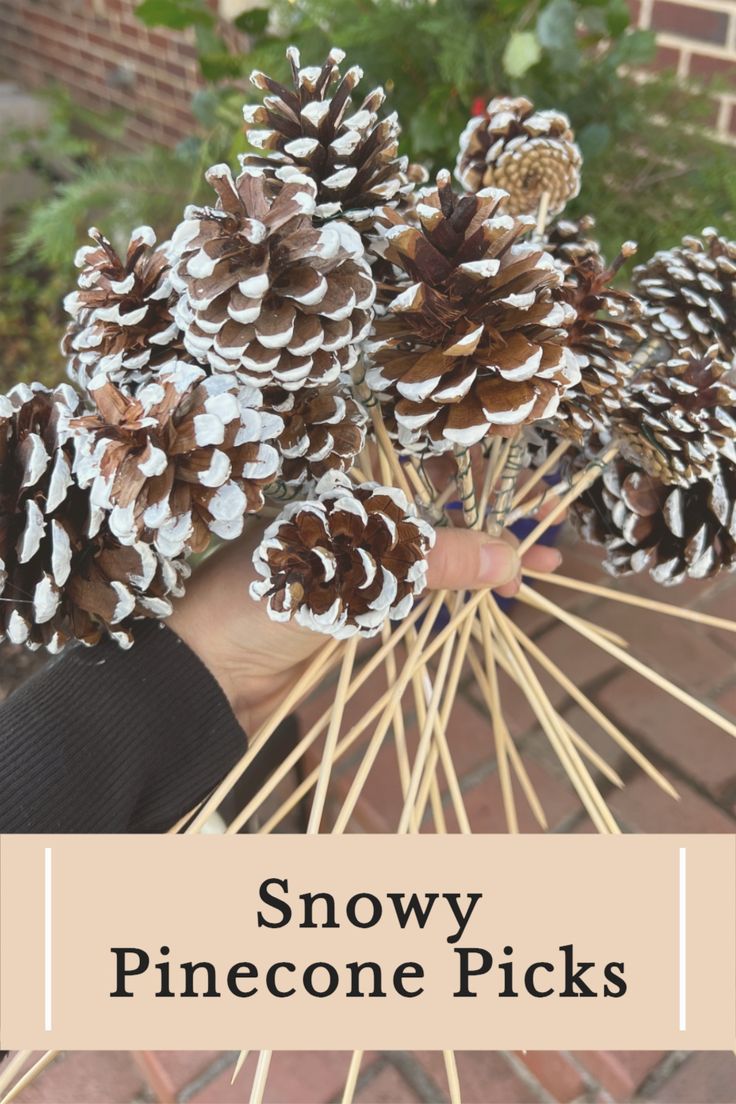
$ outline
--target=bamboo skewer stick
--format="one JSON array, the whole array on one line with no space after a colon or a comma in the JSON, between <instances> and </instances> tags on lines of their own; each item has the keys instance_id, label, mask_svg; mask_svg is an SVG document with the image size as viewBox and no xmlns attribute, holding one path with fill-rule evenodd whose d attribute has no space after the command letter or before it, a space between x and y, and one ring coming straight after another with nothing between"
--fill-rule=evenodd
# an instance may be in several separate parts
<instances>
[{"instance_id":1,"label":"bamboo skewer stick","mask_svg":"<svg viewBox=\"0 0 736 1104\"><path fill-rule=\"evenodd\" d=\"M537 213L537 218L535 230L535 237L540 239L544 235L547 224L551 195L549 191L544 191L541 196Z\"/></svg>"},{"instance_id":2,"label":"bamboo skewer stick","mask_svg":"<svg viewBox=\"0 0 736 1104\"><path fill-rule=\"evenodd\" d=\"M510 833L517 834L519 830L517 813L510 774L507 750L510 736L502 714L494 652L492 644L491 614L488 608L489 602L494 602L493 597L489 595L486 601L480 605L480 624L486 663L486 672L491 700L491 713L499 779L507 823Z\"/></svg>"},{"instance_id":3,"label":"bamboo skewer stick","mask_svg":"<svg viewBox=\"0 0 736 1104\"><path fill-rule=\"evenodd\" d=\"M526 688L527 697L573 785L596 827L603 833L617 834L619 829L579 754L571 743L556 711L550 702L518 643L508 627L508 619L497 608L494 612L494 622L499 638L505 645L513 666L517 668L522 682Z\"/></svg>"},{"instance_id":4,"label":"bamboo skewer stick","mask_svg":"<svg viewBox=\"0 0 736 1104\"><path fill-rule=\"evenodd\" d=\"M679 799L679 794L666 777L661 773L632 741L628 739L601 709L595 705L559 667L527 636L512 622L511 628L524 647L534 658L559 684L565 691L591 718L658 786L675 799Z\"/></svg>"},{"instance_id":5,"label":"bamboo skewer stick","mask_svg":"<svg viewBox=\"0 0 736 1104\"><path fill-rule=\"evenodd\" d=\"M334 753L343 719L349 686L354 666L359 637L355 635L349 640L345 650L330 721L325 742L319 774L307 829L307 834L311 835L319 832L330 779Z\"/></svg>"},{"instance_id":6,"label":"bamboo skewer stick","mask_svg":"<svg viewBox=\"0 0 736 1104\"><path fill-rule=\"evenodd\" d=\"M554 603L535 592L531 592L541 608L546 609L585 637L654 684L665 691L692 710L732 736L736 737L736 724L729 721L709 706L700 701L642 662L615 645L594 634L576 618ZM522 593L529 590L527 584L522 584Z\"/></svg>"},{"instance_id":7,"label":"bamboo skewer stick","mask_svg":"<svg viewBox=\"0 0 736 1104\"><path fill-rule=\"evenodd\" d=\"M553 574L549 575L524 568L523 574L528 577L584 593L597 596L620 603L644 609L730 632L736 632L736 620L727 619L695 610L615 590L611 588L586 582L562 575Z\"/></svg>"},{"instance_id":8,"label":"bamboo skewer stick","mask_svg":"<svg viewBox=\"0 0 736 1104\"><path fill-rule=\"evenodd\" d=\"M569 491L560 498L556 505L545 518L541 520L531 533L520 544L518 551L520 557L551 527L564 512L573 500L579 497L600 475L603 468L618 453L618 445L613 445L608 448L582 472Z\"/></svg>"},{"instance_id":9,"label":"bamboo skewer stick","mask_svg":"<svg viewBox=\"0 0 736 1104\"><path fill-rule=\"evenodd\" d=\"M476 498L470 451L466 448L457 448L454 453L458 469L458 480L464 520L467 527L472 529L476 527L479 516L478 504Z\"/></svg>"},{"instance_id":10,"label":"bamboo skewer stick","mask_svg":"<svg viewBox=\"0 0 736 1104\"><path fill-rule=\"evenodd\" d=\"M487 529L490 535L499 536L505 527L512 497L516 487L522 451L522 445L519 433L510 439L505 455L505 462L499 477L500 482L493 508L490 512L487 525Z\"/></svg>"},{"instance_id":11,"label":"bamboo skewer stick","mask_svg":"<svg viewBox=\"0 0 736 1104\"><path fill-rule=\"evenodd\" d=\"M528 497L530 491L551 471L556 467L558 462L564 454L571 446L571 441L562 441L539 467L535 469L531 477L517 490L512 499L511 504L512 512L524 500Z\"/></svg>"},{"instance_id":12,"label":"bamboo skewer stick","mask_svg":"<svg viewBox=\"0 0 736 1104\"><path fill-rule=\"evenodd\" d=\"M393 723L394 736L400 784L403 796L405 795L408 784L410 772L409 760L403 712L398 705L394 712ZM395 684L397 677L397 668L395 651L393 647L387 654L385 663L387 678L387 683L389 687ZM390 626L386 624L383 631L383 643L387 643L391 630Z\"/></svg>"},{"instance_id":13,"label":"bamboo skewer stick","mask_svg":"<svg viewBox=\"0 0 736 1104\"><path fill-rule=\"evenodd\" d=\"M248 1050L241 1050L235 1065L231 1081L231 1085L234 1084L242 1069L250 1053Z\"/></svg>"},{"instance_id":14,"label":"bamboo skewer stick","mask_svg":"<svg viewBox=\"0 0 736 1104\"><path fill-rule=\"evenodd\" d=\"M31 1069L24 1074L9 1090L3 1098L0 1104L8 1104L17 1099L21 1092L31 1084L54 1060L60 1052L54 1050L50 1050L45 1053L34 1065ZM0 1088L4 1087L0 1081ZM29 1054L33 1052L23 1052Z\"/></svg>"},{"instance_id":15,"label":"bamboo skewer stick","mask_svg":"<svg viewBox=\"0 0 736 1104\"><path fill-rule=\"evenodd\" d=\"M199 830L229 792L279 725L303 696L315 685L326 669L327 664L331 661L339 643L337 640L331 640L321 648L292 689L285 697L266 724L258 731L251 742L247 751L230 771L203 805L193 822L186 830L187 834L195 833Z\"/></svg>"},{"instance_id":16,"label":"bamboo skewer stick","mask_svg":"<svg viewBox=\"0 0 736 1104\"><path fill-rule=\"evenodd\" d=\"M446 821L436 771L432 776L429 797L436 834L446 834ZM423 707L421 713L420 732L426 722L427 709L432 696L432 683L426 668L411 681L421 684L421 700ZM412 812L409 832L418 832L421 822L415 805ZM435 741L432 748L437 748L441 733L439 718L435 718L434 728L435 732ZM454 766L450 765L452 776L457 782L454 772ZM408 792L408 784L406 790L402 795L405 801ZM460 795L459 802L464 814L464 806ZM450 778L450 773L446 771L446 777ZM410 770L409 783L412 776ZM455 796L453 792L453 801Z\"/></svg>"},{"instance_id":17,"label":"bamboo skewer stick","mask_svg":"<svg viewBox=\"0 0 736 1104\"><path fill-rule=\"evenodd\" d=\"M350 1064L341 1100L341 1104L352 1104L362 1061L364 1051L354 1051L352 1055Z\"/></svg>"},{"instance_id":18,"label":"bamboo skewer stick","mask_svg":"<svg viewBox=\"0 0 736 1104\"><path fill-rule=\"evenodd\" d=\"M446 1051L443 1052L451 1104L462 1104L461 1090L454 1051Z\"/></svg>"},{"instance_id":19,"label":"bamboo skewer stick","mask_svg":"<svg viewBox=\"0 0 736 1104\"><path fill-rule=\"evenodd\" d=\"M26 1063L31 1057L34 1052L31 1050L23 1050L17 1052L10 1060L4 1070L0 1071L0 1093L4 1092L11 1085Z\"/></svg>"},{"instance_id":20,"label":"bamboo skewer stick","mask_svg":"<svg viewBox=\"0 0 736 1104\"><path fill-rule=\"evenodd\" d=\"M269 1071L272 1054L271 1050L262 1050L259 1054L258 1061L250 1096L250 1104L262 1104L265 1089Z\"/></svg>"}]
</instances>

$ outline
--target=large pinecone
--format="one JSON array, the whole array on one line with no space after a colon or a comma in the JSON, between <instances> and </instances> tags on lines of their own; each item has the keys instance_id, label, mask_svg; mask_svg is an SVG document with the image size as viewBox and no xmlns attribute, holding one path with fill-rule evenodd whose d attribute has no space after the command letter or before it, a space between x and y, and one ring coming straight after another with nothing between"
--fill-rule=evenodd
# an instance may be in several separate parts
<instances>
[{"instance_id":1,"label":"large pinecone","mask_svg":"<svg viewBox=\"0 0 736 1104\"><path fill-rule=\"evenodd\" d=\"M471 119L462 133L456 167L456 177L469 192L476 193L487 186L503 188L509 193L506 208L511 214L531 214L536 212L545 192L549 195L549 214L556 214L580 191L580 170L582 159L567 117L559 111L536 111L531 101L523 97L498 97L490 101L484 114Z\"/></svg>"},{"instance_id":2,"label":"large pinecone","mask_svg":"<svg viewBox=\"0 0 736 1104\"><path fill-rule=\"evenodd\" d=\"M345 56L342 50L332 49L321 67L302 67L298 50L292 46L286 51L293 77L291 87L281 84L259 71L252 73L251 82L260 90L269 93L262 104L245 105L246 134L251 145L264 151L265 157L250 155L243 158L243 164L265 167L293 166L313 180L317 187L316 218L323 219L339 215L359 225L362 230L369 229L375 209L400 198L412 185L407 173L407 158L397 158L399 126L395 112L380 120L379 113L386 97L379 87L369 93L355 110L351 97L362 76L361 68L354 66L341 75L339 67Z\"/></svg>"},{"instance_id":3,"label":"large pinecone","mask_svg":"<svg viewBox=\"0 0 736 1104\"><path fill-rule=\"evenodd\" d=\"M319 480L313 500L290 503L267 531L254 556L254 566L262 578L251 584L251 596L257 600L267 598L269 616L276 621L294 620L299 624L341 639L359 633L369 637L379 632L387 617L398 621L409 614L415 598L426 587L426 555L434 540L434 531L414 515L402 491L368 482L354 488L347 477L334 471Z\"/></svg>"},{"instance_id":4,"label":"large pinecone","mask_svg":"<svg viewBox=\"0 0 736 1104\"><path fill-rule=\"evenodd\" d=\"M562 398L554 423L556 432L581 444L589 433L607 429L612 415L620 409L624 389L630 374L629 363L634 352L645 336L639 322L641 307L637 298L625 289L613 288L612 282L621 266L635 251L633 243L626 243L612 265L607 265L595 245L579 241L575 247L569 242L563 253L570 259L562 261L563 249L559 251L556 260L563 272L561 298L575 310L576 318L569 328L568 345L577 358L581 371L581 381L569 389Z\"/></svg>"},{"instance_id":5,"label":"large pinecone","mask_svg":"<svg viewBox=\"0 0 736 1104\"><path fill-rule=\"evenodd\" d=\"M69 357L68 368L70 376L84 388L95 375L104 374L122 386L131 387L149 378L160 364L181 353L181 341L178 327L174 320L170 266L166 250L161 247L155 249L155 233L144 225L132 233L124 261L109 242L95 227L89 231L96 244L79 249L75 262L81 269L77 289L65 298L65 307L72 318L62 342L62 351Z\"/></svg>"},{"instance_id":6,"label":"large pinecone","mask_svg":"<svg viewBox=\"0 0 736 1104\"><path fill-rule=\"evenodd\" d=\"M668 486L619 456L605 470L601 478L572 505L572 519L584 539L605 547L608 555L603 567L614 576L646 572L661 585L675 585L689 578L700 579L713 577L720 571L736 568L736 469L727 462L721 463L712 479L697 481L687 488Z\"/></svg>"},{"instance_id":7,"label":"large pinecone","mask_svg":"<svg viewBox=\"0 0 736 1104\"><path fill-rule=\"evenodd\" d=\"M68 421L79 412L78 397L65 385L51 393L42 387L21 385L0 399L0 637L34 649L44 646L57 653L69 639L76 639L88 644L96 644L107 631L124 646L132 642L130 623L136 617L165 617L170 611L169 597L181 593L181 581L189 571L183 563L164 561L154 550L141 542L124 548L109 531L98 511L91 507L89 497L75 482L72 474L73 454L69 439Z\"/></svg>"},{"instance_id":8,"label":"large pinecone","mask_svg":"<svg viewBox=\"0 0 736 1104\"><path fill-rule=\"evenodd\" d=\"M730 367L718 357L718 346L714 346L703 356L684 349L683 356L649 366L640 372L625 392L623 404L614 418L614 430L626 455L650 474L666 483L688 487L698 479L711 478L721 459L736 466L736 389Z\"/></svg>"},{"instance_id":9,"label":"large pinecone","mask_svg":"<svg viewBox=\"0 0 736 1104\"><path fill-rule=\"evenodd\" d=\"M700 237L684 237L681 246L658 252L645 264L633 269L633 287L641 300L653 330L668 342L673 355L678 356L685 347L703 354L716 342L724 359L732 362L736 361L736 244L718 235L714 228L706 228Z\"/></svg>"},{"instance_id":10,"label":"large pinecone","mask_svg":"<svg viewBox=\"0 0 736 1104\"><path fill-rule=\"evenodd\" d=\"M261 393L226 375L206 377L200 369L180 363L130 399L109 381L99 378L92 382L90 394L98 413L77 418L73 423L77 444L76 469L81 486L89 487L93 504L105 511L111 531L126 546L143 539L169 558L206 548L213 534L227 540L241 535L245 514L255 512L263 506L263 489L277 477L280 457L273 443L284 427L280 417L263 409Z\"/></svg>"},{"instance_id":11,"label":"large pinecone","mask_svg":"<svg viewBox=\"0 0 736 1104\"><path fill-rule=\"evenodd\" d=\"M309 480L319 479L330 470L348 471L365 444L366 422L365 415L344 384L318 388L305 388L298 392L289 392L279 388L268 389L264 394L264 405L283 419L284 428L275 444L282 458L281 479L287 486L299 486Z\"/></svg>"},{"instance_id":12,"label":"large pinecone","mask_svg":"<svg viewBox=\"0 0 736 1104\"><path fill-rule=\"evenodd\" d=\"M560 273L541 246L520 240L531 220L496 214L504 193L456 196L447 173L439 175L437 188L423 194L417 208L421 227L403 225L393 211L394 223L387 232L387 258L403 272L403 283L387 291L386 310L376 318L370 350L373 363L367 381L376 392L390 390L396 395L395 416L407 437L438 449L475 444L488 434L509 435L525 422L553 416L566 389L581 379L575 356L566 348L567 332L576 314L572 308L559 300Z\"/></svg>"},{"instance_id":13,"label":"large pinecone","mask_svg":"<svg viewBox=\"0 0 736 1104\"><path fill-rule=\"evenodd\" d=\"M235 181L227 165L212 166L206 177L218 193L217 207L189 207L171 242L175 256L174 283L181 296L175 312L189 353L218 372L236 372L244 382L260 387L278 385L288 390L333 382L356 361L355 345L368 333L375 290L358 233L345 223L335 222L317 229L312 224L315 184L297 174L289 184L269 179L258 170L245 170Z\"/></svg>"}]
</instances>

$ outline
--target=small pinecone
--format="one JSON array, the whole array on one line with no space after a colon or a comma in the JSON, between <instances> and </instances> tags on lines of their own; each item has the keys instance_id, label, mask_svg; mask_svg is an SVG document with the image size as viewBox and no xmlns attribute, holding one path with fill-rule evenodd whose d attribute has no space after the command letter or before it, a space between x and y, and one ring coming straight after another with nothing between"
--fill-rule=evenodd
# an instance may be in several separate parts
<instances>
[{"instance_id":1,"label":"small pinecone","mask_svg":"<svg viewBox=\"0 0 736 1104\"><path fill-rule=\"evenodd\" d=\"M561 264L564 270L569 266L578 264L592 255L601 256L600 243L590 235L596 224L593 216L586 215L577 220L562 218L555 219L548 226L544 235L545 248L557 263Z\"/></svg>"},{"instance_id":2,"label":"small pinecone","mask_svg":"<svg viewBox=\"0 0 736 1104\"><path fill-rule=\"evenodd\" d=\"M398 621L407 616L426 583L426 555L434 541L434 532L426 523L414 516L402 491L369 482L354 488L346 476L332 471L319 480L313 500L290 503L267 531L253 558L256 570L263 578L251 583L250 594L256 601L267 597L269 617L277 621L295 620L299 624L341 639L359 633L369 637L379 632L387 617Z\"/></svg>"},{"instance_id":3,"label":"small pinecone","mask_svg":"<svg viewBox=\"0 0 736 1104\"><path fill-rule=\"evenodd\" d=\"M279 416L263 410L261 393L228 376L205 377L201 370L181 362L162 372L156 382L140 389L135 399L126 396L111 382L99 377L91 383L90 394L98 413L77 418L72 424L77 446L76 472L81 486L90 488L91 502L106 513L110 530L124 546L142 540L152 544L161 554L171 558L188 551L203 552L213 535L229 540L241 535L245 515L263 507L263 489L276 478L280 463L275 441L284 426Z\"/></svg>"},{"instance_id":4,"label":"small pinecone","mask_svg":"<svg viewBox=\"0 0 736 1104\"><path fill-rule=\"evenodd\" d=\"M172 240L174 285L181 296L175 312L190 354L217 372L237 373L244 382L259 387L278 385L288 390L334 382L356 362L356 344L369 332L375 288L358 233L342 221L314 228L314 184L298 174L286 185L255 170L244 170L235 181L227 165L217 165L208 170L207 178L219 195L217 207L189 207Z\"/></svg>"},{"instance_id":5,"label":"small pinecone","mask_svg":"<svg viewBox=\"0 0 736 1104\"><path fill-rule=\"evenodd\" d=\"M725 461L712 479L697 481L687 488L668 486L619 456L605 470L603 476L572 505L572 521L585 540L605 547L608 555L603 567L614 576L645 572L662 585L676 585L689 577L695 579L711 578L723 570L733 570L736 565L736 469Z\"/></svg>"},{"instance_id":6,"label":"small pinecone","mask_svg":"<svg viewBox=\"0 0 736 1104\"><path fill-rule=\"evenodd\" d=\"M718 357L718 346L714 346L703 356L684 349L682 356L646 368L638 374L625 392L623 404L614 419L614 432L628 458L665 483L687 487L699 479L711 478L721 459L736 466L736 388L729 376L729 366Z\"/></svg>"},{"instance_id":7,"label":"small pinecone","mask_svg":"<svg viewBox=\"0 0 736 1104\"><path fill-rule=\"evenodd\" d=\"M582 159L567 117L559 111L536 111L531 101L523 97L499 97L490 101L484 114L471 119L462 133L456 167L456 177L469 192L476 193L488 186L506 189L509 194L505 209L512 214L531 214L536 212L545 192L549 195L549 214L558 213L580 191L580 171Z\"/></svg>"},{"instance_id":8,"label":"small pinecone","mask_svg":"<svg viewBox=\"0 0 736 1104\"><path fill-rule=\"evenodd\" d=\"M67 385L50 392L39 386L20 385L0 400L0 637L35 650L43 646L55 654L72 638L91 646L108 633L126 647L132 640L130 625L132 618L167 616L171 609L169 597L182 593L181 581L189 572L185 564L163 560L153 549L142 543L121 547L72 476L73 451L68 439L70 419L80 411L76 394Z\"/></svg>"},{"instance_id":9,"label":"small pinecone","mask_svg":"<svg viewBox=\"0 0 736 1104\"><path fill-rule=\"evenodd\" d=\"M284 428L275 444L282 458L281 479L287 486L299 486L308 481L318 479L331 470L347 471L364 446L366 433L366 420L365 415L346 387L339 384L321 388L306 388L296 393L277 388L269 389L264 393L264 406L283 418Z\"/></svg>"},{"instance_id":10,"label":"small pinecone","mask_svg":"<svg viewBox=\"0 0 736 1104\"><path fill-rule=\"evenodd\" d=\"M406 157L397 158L399 126L395 112L381 120L378 113L385 100L383 88L372 90L355 111L351 97L362 76L361 68L354 66L341 75L339 67L345 56L343 51L333 48L322 66L301 68L299 51L293 46L286 50L292 73L292 86L283 85L257 70L250 77L255 88L268 93L261 104L245 105L246 136L251 145L264 151L265 156L246 155L241 163L273 169L274 165L293 167L314 181L317 187L316 219L324 219L339 216L357 224L362 231L370 227L375 209L398 199L412 186Z\"/></svg>"},{"instance_id":11,"label":"small pinecone","mask_svg":"<svg viewBox=\"0 0 736 1104\"><path fill-rule=\"evenodd\" d=\"M675 357L686 347L703 354L716 342L724 359L733 362L736 358L736 243L719 236L712 227L702 231L702 238L685 237L680 246L656 253L646 264L635 267L633 275L633 288L642 301L645 313L653 330L666 340Z\"/></svg>"},{"instance_id":12,"label":"small pinecone","mask_svg":"<svg viewBox=\"0 0 736 1104\"><path fill-rule=\"evenodd\" d=\"M583 245L573 250L569 262L556 258L563 271L562 299L574 309L577 317L569 329L568 345L577 358L581 371L581 380L563 395L555 421L555 430L581 445L589 433L607 429L613 414L620 409L623 392L630 374L629 363L634 351L644 338L644 332L638 322L642 309L636 297L628 291L610 286L620 267L636 251L634 243L625 243L613 264L608 266L597 249Z\"/></svg>"},{"instance_id":13,"label":"small pinecone","mask_svg":"<svg viewBox=\"0 0 736 1104\"><path fill-rule=\"evenodd\" d=\"M159 364L181 353L181 336L174 320L170 266L168 256L162 246L154 250L155 236L150 227L142 226L132 233L125 260L121 260L110 242L94 227L89 232L96 244L79 249L75 262L81 269L78 289L65 298L65 308L72 318L62 342L62 352L69 357L68 374L84 388L94 376L104 374L122 386L131 387L150 378Z\"/></svg>"},{"instance_id":14,"label":"small pinecone","mask_svg":"<svg viewBox=\"0 0 736 1104\"><path fill-rule=\"evenodd\" d=\"M509 435L526 422L554 415L563 392L581 379L575 356L566 347L568 329L575 317L574 309L559 300L560 273L540 245L519 241L532 220L496 214L503 193L456 196L447 173L440 173L437 188L423 194L417 208L420 228L395 221L387 232L387 258L403 272L403 282L388 291L384 313L377 316L369 349L374 366L368 371L368 383L375 392L391 391L395 396L395 415L408 440L425 440L435 450L472 446L488 434Z\"/></svg>"}]
</instances>

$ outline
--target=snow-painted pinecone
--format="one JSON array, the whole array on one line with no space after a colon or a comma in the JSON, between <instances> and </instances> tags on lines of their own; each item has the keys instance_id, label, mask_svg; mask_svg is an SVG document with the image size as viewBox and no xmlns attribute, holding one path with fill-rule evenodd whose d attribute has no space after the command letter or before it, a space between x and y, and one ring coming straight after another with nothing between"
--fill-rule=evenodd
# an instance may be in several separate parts
<instances>
[{"instance_id":1,"label":"snow-painted pinecone","mask_svg":"<svg viewBox=\"0 0 736 1104\"><path fill-rule=\"evenodd\" d=\"M295 620L298 624L342 639L358 633L369 637L379 632L387 618L401 620L409 614L414 601L426 585L427 553L434 543L434 530L414 515L402 491L367 482L355 487L342 473L330 472L319 481L313 499L288 504L278 519L268 528L254 556L254 567L262 577L251 584L250 594L255 600L267 599L269 616L275 621Z\"/></svg>"},{"instance_id":2,"label":"snow-painted pinecone","mask_svg":"<svg viewBox=\"0 0 736 1104\"><path fill-rule=\"evenodd\" d=\"M633 274L633 288L641 300L651 329L667 342L673 355L678 357L684 347L703 354L716 342L722 356L730 362L736 362L736 243L719 236L714 228L706 228L700 237L684 237L681 245L671 249L657 252L647 263L636 267Z\"/></svg>"},{"instance_id":3,"label":"snow-painted pinecone","mask_svg":"<svg viewBox=\"0 0 736 1104\"><path fill-rule=\"evenodd\" d=\"M325 388L305 388L298 392L289 392L279 388L268 389L264 394L264 406L283 418L284 428L275 443L282 461L280 479L289 487L299 486L310 480L317 480L331 470L347 471L364 446L366 433L366 416L343 382Z\"/></svg>"},{"instance_id":4,"label":"snow-painted pinecone","mask_svg":"<svg viewBox=\"0 0 736 1104\"><path fill-rule=\"evenodd\" d=\"M262 103L244 106L247 139L252 146L264 151L264 156L246 154L241 163L279 170L294 167L314 181L318 189L315 216L318 220L339 216L355 224L363 231L369 229L376 209L399 199L413 187L406 158L397 156L400 127L395 113L382 118L378 117L386 95L380 87L368 94L356 109L351 97L362 76L362 70L355 65L342 74L339 67L346 55L333 47L322 66L302 68L298 49L292 46L286 51L292 74L291 86L281 84L257 70L250 76L255 88L267 93Z\"/></svg>"},{"instance_id":5,"label":"snow-painted pinecone","mask_svg":"<svg viewBox=\"0 0 736 1104\"><path fill-rule=\"evenodd\" d=\"M190 207L172 239L174 285L180 295L175 314L184 334L185 345L193 357L216 372L237 372L242 381L260 388L276 384L288 390L333 382L356 361L356 344L369 332L375 288L357 231L339 220L318 228L312 224L315 185L297 173L289 184L269 179L259 170L244 170L235 181L227 165L217 165L208 170L207 178L219 195L216 207Z\"/></svg>"},{"instance_id":6,"label":"snow-painted pinecone","mask_svg":"<svg viewBox=\"0 0 736 1104\"><path fill-rule=\"evenodd\" d=\"M188 573L185 563L166 561L144 542L123 547L105 525L101 514L72 478L73 452L69 439L69 422L80 410L78 396L65 384L52 393L39 385L20 385L0 399L0 637L36 649L44 646L55 654L72 638L89 645L96 643L107 633L126 646L132 642L131 620L138 617L166 617L171 609L169 598L182 593L181 583Z\"/></svg>"},{"instance_id":7,"label":"snow-painted pinecone","mask_svg":"<svg viewBox=\"0 0 736 1104\"><path fill-rule=\"evenodd\" d=\"M62 342L62 351L68 358L68 374L84 389L94 376L104 374L122 386L132 388L150 378L162 362L182 354L181 336L174 320L170 264L165 246L154 248L156 239L151 227L143 226L133 231L125 258L121 259L109 241L94 227L89 232L95 243L78 250L74 263L81 269L77 289L65 298L65 308L72 318Z\"/></svg>"},{"instance_id":8,"label":"snow-painted pinecone","mask_svg":"<svg viewBox=\"0 0 736 1104\"><path fill-rule=\"evenodd\" d=\"M614 288L612 282L621 266L635 251L634 243L625 243L613 264L608 266L598 250L581 246L573 251L569 261L555 260L562 267L563 281L560 296L577 314L569 329L568 345L577 358L581 371L581 380L564 394L554 421L555 431L581 445L590 432L607 430L612 415L621 407L623 391L630 376L630 361L635 350L644 339L645 333L639 323L641 305L636 297L624 289Z\"/></svg>"},{"instance_id":9,"label":"snow-painted pinecone","mask_svg":"<svg viewBox=\"0 0 736 1104\"><path fill-rule=\"evenodd\" d=\"M722 570L733 570L736 565L736 468L724 461L710 480L697 480L689 487L668 486L619 455L609 464L595 484L574 503L571 510L573 523L585 540L606 547L607 557L603 567L613 576L648 572L655 581L666 586L678 584L688 578L699 579L714 577Z\"/></svg>"},{"instance_id":10,"label":"snow-painted pinecone","mask_svg":"<svg viewBox=\"0 0 736 1104\"><path fill-rule=\"evenodd\" d=\"M596 224L593 216L586 215L578 219L558 218L551 221L546 228L543 238L545 248L557 263L561 264L565 270L568 266L578 264L592 255L601 256L601 245L592 235Z\"/></svg>"},{"instance_id":11,"label":"snow-painted pinecone","mask_svg":"<svg viewBox=\"0 0 736 1104\"><path fill-rule=\"evenodd\" d=\"M140 389L134 399L126 396L112 383L100 377L92 381L89 392L98 412L73 421L77 452L75 470L81 486L89 487L92 503L105 512L110 530L124 546L144 539L167 557L205 550L213 534L225 540L241 535L245 516L263 507L263 489L277 477L280 463L274 439L283 431L283 420L262 408L262 395L257 389L240 384L231 376L206 376L201 369L180 362L161 374L156 382Z\"/></svg>"},{"instance_id":12,"label":"snow-painted pinecone","mask_svg":"<svg viewBox=\"0 0 736 1104\"><path fill-rule=\"evenodd\" d=\"M537 111L529 100L523 97L498 97L490 101L484 114L471 118L461 136L455 176L469 192L476 193L486 187L504 188L509 194L505 207L511 214L531 214L536 212L545 193L549 195L548 214L556 214L579 193L582 158L568 119L563 113L552 110Z\"/></svg>"},{"instance_id":13,"label":"snow-painted pinecone","mask_svg":"<svg viewBox=\"0 0 736 1104\"><path fill-rule=\"evenodd\" d=\"M736 388L730 366L718 357L718 346L713 346L704 356L684 349L683 356L649 366L638 374L624 393L623 404L614 418L614 433L628 458L665 483L688 487L697 480L711 478L721 459L736 467Z\"/></svg>"},{"instance_id":14,"label":"snow-painted pinecone","mask_svg":"<svg viewBox=\"0 0 736 1104\"><path fill-rule=\"evenodd\" d=\"M509 435L526 422L553 416L565 391L581 379L575 356L565 345L576 312L558 298L561 274L539 244L521 240L532 220L496 213L504 192L457 196L452 189L448 172L439 174L437 188L424 193L418 206L419 228L395 221L387 231L387 258L405 274L402 282L388 292L384 312L377 315L368 351L373 364L366 377L374 392L393 391L396 420L408 438L440 450L473 445L489 434Z\"/></svg>"}]
</instances>

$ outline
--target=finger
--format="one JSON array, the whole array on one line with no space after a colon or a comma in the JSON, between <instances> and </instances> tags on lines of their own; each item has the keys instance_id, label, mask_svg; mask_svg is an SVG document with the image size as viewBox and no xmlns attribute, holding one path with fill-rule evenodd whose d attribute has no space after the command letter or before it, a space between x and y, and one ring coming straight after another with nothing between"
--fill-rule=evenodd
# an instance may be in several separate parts
<instances>
[{"instance_id":1,"label":"finger","mask_svg":"<svg viewBox=\"0 0 736 1104\"><path fill-rule=\"evenodd\" d=\"M523 557L523 567L539 572L548 573L555 571L560 565L562 561L562 556L558 549L542 545L533 545Z\"/></svg>"},{"instance_id":2,"label":"finger","mask_svg":"<svg viewBox=\"0 0 736 1104\"><path fill-rule=\"evenodd\" d=\"M430 588L455 590L474 589L484 586L498 587L515 578L520 569L519 557L514 547L507 540L490 538L481 532L447 528L437 530L436 543L428 558L428 584Z\"/></svg>"}]
</instances>

